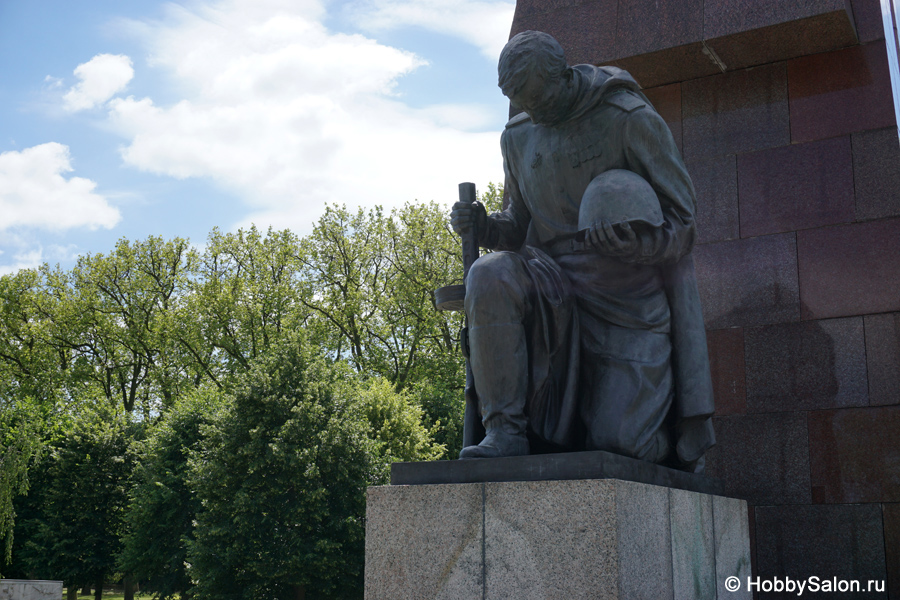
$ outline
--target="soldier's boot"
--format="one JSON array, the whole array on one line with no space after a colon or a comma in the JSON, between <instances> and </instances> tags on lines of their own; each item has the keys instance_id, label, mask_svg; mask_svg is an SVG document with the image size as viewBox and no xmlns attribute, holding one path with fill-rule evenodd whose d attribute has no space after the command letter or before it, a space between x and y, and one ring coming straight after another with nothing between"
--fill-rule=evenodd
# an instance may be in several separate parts
<instances>
[{"instance_id":1,"label":"soldier's boot","mask_svg":"<svg viewBox=\"0 0 900 600\"><path fill-rule=\"evenodd\" d=\"M489 458L525 455L529 454L529 444L526 435L527 419L524 413L528 379L528 360L524 325L516 323L469 328L469 347L470 361L486 436L480 444L466 447L460 453L460 459L479 458Z\"/></svg>"}]
</instances>

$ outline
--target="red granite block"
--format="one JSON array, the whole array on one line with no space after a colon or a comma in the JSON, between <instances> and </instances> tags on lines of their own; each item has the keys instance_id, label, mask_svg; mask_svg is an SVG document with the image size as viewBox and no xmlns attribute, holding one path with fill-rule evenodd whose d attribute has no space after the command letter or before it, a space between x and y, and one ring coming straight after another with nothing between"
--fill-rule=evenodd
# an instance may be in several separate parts
<instances>
[{"instance_id":1,"label":"red granite block","mask_svg":"<svg viewBox=\"0 0 900 600\"><path fill-rule=\"evenodd\" d=\"M810 503L809 468L809 452L806 417L803 412L790 412L714 417L713 421L718 444L707 453L707 473L711 476L722 480L727 495L747 499L752 505Z\"/></svg>"},{"instance_id":2,"label":"red granite block","mask_svg":"<svg viewBox=\"0 0 900 600\"><path fill-rule=\"evenodd\" d=\"M900 442L900 407L889 406L816 411L809 413L810 478L813 503L900 502Z\"/></svg>"},{"instance_id":3,"label":"red granite block","mask_svg":"<svg viewBox=\"0 0 900 600\"><path fill-rule=\"evenodd\" d=\"M519 18L531 15L549 12L581 5L586 3L585 0L518 0L516 4L516 12L514 18Z\"/></svg>"},{"instance_id":4,"label":"red granite block","mask_svg":"<svg viewBox=\"0 0 900 600\"><path fill-rule=\"evenodd\" d=\"M720 416L746 413L746 393L744 355L744 337L742 328L733 328L707 331L707 340L715 403L715 414Z\"/></svg>"},{"instance_id":5,"label":"red granite block","mask_svg":"<svg viewBox=\"0 0 900 600\"><path fill-rule=\"evenodd\" d=\"M517 6L511 29L510 37L525 30L543 31L553 36L563 47L569 64L607 64L618 54L615 47L615 28L618 0L587 0L544 12L529 13L524 7L521 12Z\"/></svg>"},{"instance_id":6,"label":"red granite block","mask_svg":"<svg viewBox=\"0 0 900 600\"><path fill-rule=\"evenodd\" d=\"M703 36L703 0L619 0L616 32L617 58L630 57L700 42Z\"/></svg>"},{"instance_id":7,"label":"red granite block","mask_svg":"<svg viewBox=\"0 0 900 600\"><path fill-rule=\"evenodd\" d=\"M745 329L747 412L774 412L792 410L806 410L868 405L866 361L863 321L860 317L782 324Z\"/></svg>"},{"instance_id":8,"label":"red granite block","mask_svg":"<svg viewBox=\"0 0 900 600\"><path fill-rule=\"evenodd\" d=\"M757 68L721 74L682 83L684 155L687 160L747 152L790 144L790 130L786 67L784 62Z\"/></svg>"},{"instance_id":9,"label":"red granite block","mask_svg":"<svg viewBox=\"0 0 900 600\"><path fill-rule=\"evenodd\" d=\"M643 87L653 87L705 77L722 71L703 51L702 41L685 45L640 55L620 58L610 63L629 71Z\"/></svg>"},{"instance_id":10,"label":"red granite block","mask_svg":"<svg viewBox=\"0 0 900 600\"><path fill-rule=\"evenodd\" d=\"M866 354L868 366L869 404L874 406L900 404L900 312L864 316L865 328Z\"/></svg>"},{"instance_id":11,"label":"red granite block","mask_svg":"<svg viewBox=\"0 0 900 600\"><path fill-rule=\"evenodd\" d=\"M754 0L750 2L743 0L706 0L704 7L704 35L708 39L737 34L741 32L764 28L784 23L823 16L835 12L846 11L845 0L794 0L787 2L780 0Z\"/></svg>"},{"instance_id":12,"label":"red granite block","mask_svg":"<svg viewBox=\"0 0 900 600\"><path fill-rule=\"evenodd\" d=\"M866 589L869 580L883 582L886 576L881 507L877 504L867 505L795 506L769 506L756 508L756 519L759 578L766 579L789 577L793 580L806 580L813 576L831 581L835 577L839 580L862 582L864 593L810 593L808 587L801 597L796 589L790 593L760 593L760 599L819 598L886 599L886 593L871 593Z\"/></svg>"},{"instance_id":13,"label":"red granite block","mask_svg":"<svg viewBox=\"0 0 900 600\"><path fill-rule=\"evenodd\" d=\"M847 47L857 43L857 38L850 15L844 8L812 17L795 20L707 40L707 45L714 50L722 62L731 70L769 63ZM794 7L794 2L778 2L783 7Z\"/></svg>"},{"instance_id":14,"label":"red granite block","mask_svg":"<svg viewBox=\"0 0 900 600\"><path fill-rule=\"evenodd\" d=\"M884 31L879 0L851 0L854 19L857 30L860 43L864 44L870 42L884 39Z\"/></svg>"},{"instance_id":15,"label":"red granite block","mask_svg":"<svg viewBox=\"0 0 900 600\"><path fill-rule=\"evenodd\" d=\"M900 140L896 126L884 129L856 133L852 136L854 176L856 195L856 220L865 220L900 215Z\"/></svg>"},{"instance_id":16,"label":"red granite block","mask_svg":"<svg viewBox=\"0 0 900 600\"><path fill-rule=\"evenodd\" d=\"M703 18L703 0L619 0L616 29L616 52L614 64L630 72L644 88L649 88L709 75L721 70L703 54L702 36Z\"/></svg>"},{"instance_id":17,"label":"red granite block","mask_svg":"<svg viewBox=\"0 0 900 600\"><path fill-rule=\"evenodd\" d=\"M800 311L795 237L793 233L700 245L695 248L693 254L706 327L712 329L779 323L799 320Z\"/></svg>"},{"instance_id":18,"label":"red granite block","mask_svg":"<svg viewBox=\"0 0 900 600\"><path fill-rule=\"evenodd\" d=\"M855 216L853 171L850 136L803 144L786 146L743 155L738 158L740 225L741 238L854 221Z\"/></svg>"},{"instance_id":19,"label":"red granite block","mask_svg":"<svg viewBox=\"0 0 900 600\"><path fill-rule=\"evenodd\" d=\"M682 151L682 119L681 96L681 83L652 88L642 90L654 107L666 122L672 133L679 150Z\"/></svg>"},{"instance_id":20,"label":"red granite block","mask_svg":"<svg viewBox=\"0 0 900 600\"><path fill-rule=\"evenodd\" d=\"M800 291L803 320L895 311L900 310L900 218L830 227L797 232Z\"/></svg>"},{"instance_id":21,"label":"red granite block","mask_svg":"<svg viewBox=\"0 0 900 600\"><path fill-rule=\"evenodd\" d=\"M900 504L882 504L882 514L884 526L884 542L885 548L888 592L890 598L900 598Z\"/></svg>"},{"instance_id":22,"label":"red granite block","mask_svg":"<svg viewBox=\"0 0 900 600\"><path fill-rule=\"evenodd\" d=\"M686 165L695 188L697 199L696 220L699 244L739 238L739 221L737 179L737 163L735 155L725 155L710 159L695 161Z\"/></svg>"},{"instance_id":23,"label":"red granite block","mask_svg":"<svg viewBox=\"0 0 900 600\"><path fill-rule=\"evenodd\" d=\"M787 68L789 84L791 139L794 143L831 137L869 129L883 128L895 124L891 85L884 41L790 60Z\"/></svg>"}]
</instances>

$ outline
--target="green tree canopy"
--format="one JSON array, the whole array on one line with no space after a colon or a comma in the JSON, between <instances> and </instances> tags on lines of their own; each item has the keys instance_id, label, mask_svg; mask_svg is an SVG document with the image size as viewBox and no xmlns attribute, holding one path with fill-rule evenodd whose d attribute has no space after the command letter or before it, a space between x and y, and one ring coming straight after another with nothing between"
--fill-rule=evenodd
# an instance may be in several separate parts
<instances>
[{"instance_id":1,"label":"green tree canopy","mask_svg":"<svg viewBox=\"0 0 900 600\"><path fill-rule=\"evenodd\" d=\"M47 266L0 277L0 539L9 547L16 511L28 533L12 546L33 558L59 544L60 556L75 556L67 540L46 537L44 504L62 509L63 481L80 490L71 476L117 481L117 490L127 488L121 477L133 460L128 450L133 429L150 431L148 443L138 446L141 467L135 478L128 518L131 523L121 565L137 572L141 558L155 561L158 591L182 589L188 579L178 562L194 538L194 516L209 549L219 520L254 523L239 501L219 501L209 475L236 460L250 487L259 464L260 472L305 474L291 492L303 501L283 516L301 523L293 531L318 531L342 548L362 549L348 520L341 529L321 513L321 497L337 497L320 472L345 482L342 515L359 515L365 483L384 481L393 460L426 460L457 455L461 445L464 373L458 335L463 316L435 310L435 289L462 281L460 241L449 227L447 208L417 201L389 212L329 206L308 236L300 237L288 231L246 229L227 234L214 229L201 250L182 239L121 240L110 253L82 256L71 270ZM190 576L211 590L204 563L215 573L217 561L197 550ZM266 580L338 592L313 572L307 580L290 582L279 574ZM114 524L121 535L121 516L98 501L96 523ZM230 418L254 428L233 434L247 445L243 450L224 437ZM503 190L490 185L480 198L490 211L500 208ZM302 358L302 369L284 366L289 347ZM211 421L200 397L222 412ZM279 375L263 385L263 370L277 367ZM313 416L298 416L283 406L301 406ZM171 531L152 527L154 521L172 520ZM264 562L276 556L264 552L256 567L262 574ZM40 467L28 470L49 442ZM349 553L348 574L361 554ZM199 501L222 508L197 511ZM300 382L296 392L289 392L286 381ZM32 486L28 499L13 500ZM82 534L77 527L66 533L73 538ZM98 421L92 414L118 415ZM51 420L63 435L52 434ZM346 466L358 457L361 466Z\"/></svg>"},{"instance_id":2,"label":"green tree canopy","mask_svg":"<svg viewBox=\"0 0 900 600\"><path fill-rule=\"evenodd\" d=\"M165 600L177 596L187 597L193 585L185 566L188 542L193 539L193 524L201 502L188 483L189 474L188 461L190 454L199 450L202 437L202 428L211 424L222 403L220 395L210 388L193 392L178 400L154 427L146 440L136 441L134 450L136 461L126 519L127 528L123 540L123 549L119 562L120 570L142 582L142 588Z\"/></svg>"},{"instance_id":3,"label":"green tree canopy","mask_svg":"<svg viewBox=\"0 0 900 600\"><path fill-rule=\"evenodd\" d=\"M296 598L299 589L306 589L319 597L345 598L357 591L362 572L363 521L365 505L364 489L379 477L376 443L369 437L370 426L363 406L339 368L333 368L300 337L280 343L255 361L235 389L227 410L207 430L201 451L192 456L193 486L202 504L188 558L199 598L219 599L238 598L266 600Z\"/></svg>"},{"instance_id":4,"label":"green tree canopy","mask_svg":"<svg viewBox=\"0 0 900 600\"><path fill-rule=\"evenodd\" d=\"M56 436L48 442L47 451L34 472L32 490L20 505L25 508L16 525L18 553L17 560L33 578L62 579L69 585L102 584L115 570L117 557L120 551L124 512L127 505L127 486L133 464L129 443L134 426L127 423L120 413L101 410L82 410L72 415Z\"/></svg>"}]
</instances>

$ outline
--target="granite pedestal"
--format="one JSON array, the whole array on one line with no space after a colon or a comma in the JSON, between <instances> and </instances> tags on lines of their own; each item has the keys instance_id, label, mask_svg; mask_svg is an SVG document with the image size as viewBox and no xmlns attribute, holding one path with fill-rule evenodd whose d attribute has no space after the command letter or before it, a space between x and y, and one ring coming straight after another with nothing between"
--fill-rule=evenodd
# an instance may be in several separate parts
<instances>
[{"instance_id":1,"label":"granite pedestal","mask_svg":"<svg viewBox=\"0 0 900 600\"><path fill-rule=\"evenodd\" d=\"M63 581L0 579L0 600L58 600L62 597Z\"/></svg>"},{"instance_id":2,"label":"granite pedestal","mask_svg":"<svg viewBox=\"0 0 900 600\"><path fill-rule=\"evenodd\" d=\"M575 600L584 598L636 600L685 599L750 599L745 585L750 572L750 544L746 502L690 489L716 485L714 481L603 453L594 453L595 464L605 465L586 479L571 477L584 469L553 468L554 461L565 466L564 455L526 457L394 466L392 481L403 480L409 485L376 486L368 490L365 591L367 600L429 598L488 600L506 598ZM636 478L678 483L673 487L626 479L628 463L634 463ZM516 466L532 473L529 481L503 481ZM485 480L462 483L434 483L435 472L455 480L474 479L479 473ZM724 584L731 575L740 578L742 591L727 592Z\"/></svg>"}]
</instances>

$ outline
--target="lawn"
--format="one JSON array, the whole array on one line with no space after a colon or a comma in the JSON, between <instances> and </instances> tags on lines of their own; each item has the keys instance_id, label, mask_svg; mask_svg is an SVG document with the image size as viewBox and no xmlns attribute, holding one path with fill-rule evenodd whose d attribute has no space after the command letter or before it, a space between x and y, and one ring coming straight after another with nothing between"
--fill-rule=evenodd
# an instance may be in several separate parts
<instances>
[{"instance_id":1,"label":"lawn","mask_svg":"<svg viewBox=\"0 0 900 600\"><path fill-rule=\"evenodd\" d=\"M124 600L123 592L106 590L102 596L104 600ZM134 597L137 600L150 600L153 596L150 594L145 595L137 592ZM93 593L89 595L78 595L79 600L94 597ZM63 591L62 600L65 600L66 596L66 590L64 587Z\"/></svg>"}]
</instances>

